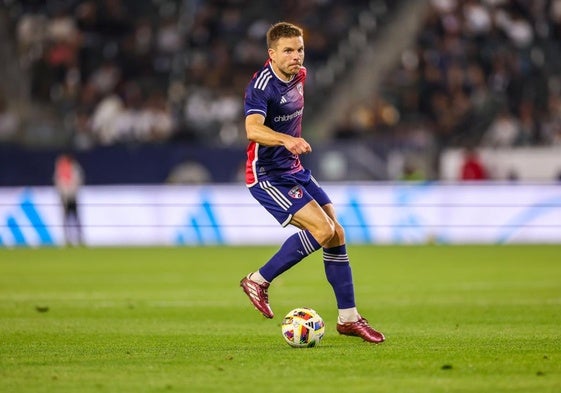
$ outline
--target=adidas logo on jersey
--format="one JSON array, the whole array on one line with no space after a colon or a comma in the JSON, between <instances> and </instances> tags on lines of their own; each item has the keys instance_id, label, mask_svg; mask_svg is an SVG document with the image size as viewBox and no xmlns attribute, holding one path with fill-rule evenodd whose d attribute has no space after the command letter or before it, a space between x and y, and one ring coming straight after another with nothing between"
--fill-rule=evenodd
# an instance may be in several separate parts
<instances>
[{"instance_id":1,"label":"adidas logo on jersey","mask_svg":"<svg viewBox=\"0 0 561 393\"><path fill-rule=\"evenodd\" d=\"M281 105L286 103L288 102L286 98L283 96L281 96L280 105L281 103Z\"/></svg>"}]
</instances>

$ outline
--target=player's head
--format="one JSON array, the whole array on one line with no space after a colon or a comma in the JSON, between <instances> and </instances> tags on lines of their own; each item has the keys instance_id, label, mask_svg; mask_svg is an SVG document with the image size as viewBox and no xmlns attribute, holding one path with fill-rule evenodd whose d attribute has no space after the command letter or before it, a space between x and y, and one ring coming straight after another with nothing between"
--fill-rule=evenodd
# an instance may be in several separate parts
<instances>
[{"instance_id":1,"label":"player's head","mask_svg":"<svg viewBox=\"0 0 561 393\"><path fill-rule=\"evenodd\" d=\"M270 27L267 33L267 39L268 51L271 62L275 71L281 73L287 80L293 75L297 74L303 64L304 56L304 49L303 30L297 26L287 22L279 22Z\"/></svg>"}]
</instances>

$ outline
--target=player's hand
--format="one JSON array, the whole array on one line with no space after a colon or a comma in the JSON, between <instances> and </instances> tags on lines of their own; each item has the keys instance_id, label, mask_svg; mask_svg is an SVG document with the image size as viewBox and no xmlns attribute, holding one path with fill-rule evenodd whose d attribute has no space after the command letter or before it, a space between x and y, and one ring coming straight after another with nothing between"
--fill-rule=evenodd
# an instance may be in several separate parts
<instances>
[{"instance_id":1,"label":"player's hand","mask_svg":"<svg viewBox=\"0 0 561 393\"><path fill-rule=\"evenodd\" d=\"M285 144L285 148L291 152L292 153L298 155L310 153L312 149L310 145L305 139L299 137L297 138L292 138L286 143Z\"/></svg>"}]
</instances>

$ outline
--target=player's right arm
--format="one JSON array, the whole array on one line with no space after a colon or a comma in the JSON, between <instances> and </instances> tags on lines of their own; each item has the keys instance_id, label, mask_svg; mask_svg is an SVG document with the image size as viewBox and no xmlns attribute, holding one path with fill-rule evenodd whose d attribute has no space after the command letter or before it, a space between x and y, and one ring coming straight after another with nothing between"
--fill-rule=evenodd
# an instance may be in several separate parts
<instances>
[{"instance_id":1,"label":"player's right arm","mask_svg":"<svg viewBox=\"0 0 561 393\"><path fill-rule=\"evenodd\" d=\"M264 146L283 146L293 154L299 155L309 153L312 151L311 147L307 141L300 137L296 137L275 131L264 124L265 120L265 116L255 113L246 116L245 123L246 133L248 140L258 143Z\"/></svg>"}]
</instances>

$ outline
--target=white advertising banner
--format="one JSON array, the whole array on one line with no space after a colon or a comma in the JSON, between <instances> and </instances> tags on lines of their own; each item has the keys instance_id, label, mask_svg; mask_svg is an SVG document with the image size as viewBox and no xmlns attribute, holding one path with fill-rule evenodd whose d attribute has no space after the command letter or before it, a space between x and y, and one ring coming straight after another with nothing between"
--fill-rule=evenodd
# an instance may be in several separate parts
<instances>
[{"instance_id":1,"label":"white advertising banner","mask_svg":"<svg viewBox=\"0 0 561 393\"><path fill-rule=\"evenodd\" d=\"M365 183L361 184L323 184L336 206L338 216L346 231L348 243L379 244L416 244L431 243L446 244L561 243L561 184L511 184ZM279 244L296 229L281 227L251 196L243 184L230 185L181 186L85 186L79 196L79 210L84 241L87 246L214 245L246 245ZM65 244L62 210L56 191L49 187L30 188L0 188L0 247L37 246L56 246Z\"/></svg>"}]
</instances>

